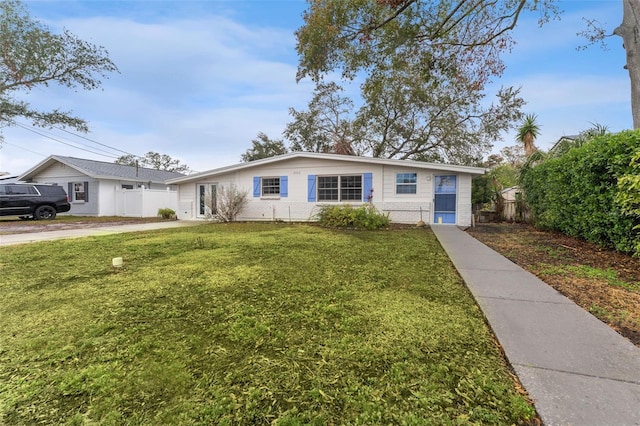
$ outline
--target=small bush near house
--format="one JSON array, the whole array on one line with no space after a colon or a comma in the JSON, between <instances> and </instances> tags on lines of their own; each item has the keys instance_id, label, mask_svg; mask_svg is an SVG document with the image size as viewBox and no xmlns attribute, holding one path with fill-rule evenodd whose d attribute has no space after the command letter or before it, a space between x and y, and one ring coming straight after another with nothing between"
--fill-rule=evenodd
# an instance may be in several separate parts
<instances>
[{"instance_id":1,"label":"small bush near house","mask_svg":"<svg viewBox=\"0 0 640 426\"><path fill-rule=\"evenodd\" d=\"M390 221L388 214L381 214L373 205L370 204L356 208L349 205L333 206L322 206L317 216L318 220L321 225L330 227L347 228L374 230L384 228L388 226Z\"/></svg>"},{"instance_id":2,"label":"small bush near house","mask_svg":"<svg viewBox=\"0 0 640 426\"><path fill-rule=\"evenodd\" d=\"M633 159L637 155L640 144L640 130L598 136L580 147L572 149L562 156L550 159L525 171L521 177L521 181L527 202L531 208L536 226L544 230L559 231L568 235L582 238L587 241L628 253L636 251L640 241L639 216L633 214L628 204L621 204L624 198L619 193L628 190L630 180L623 177L635 175Z\"/></svg>"},{"instance_id":3,"label":"small bush near house","mask_svg":"<svg viewBox=\"0 0 640 426\"><path fill-rule=\"evenodd\" d=\"M175 217L176 217L176 212L173 210L169 208L159 208L158 211L157 215L162 218L165 219L171 219Z\"/></svg>"}]
</instances>

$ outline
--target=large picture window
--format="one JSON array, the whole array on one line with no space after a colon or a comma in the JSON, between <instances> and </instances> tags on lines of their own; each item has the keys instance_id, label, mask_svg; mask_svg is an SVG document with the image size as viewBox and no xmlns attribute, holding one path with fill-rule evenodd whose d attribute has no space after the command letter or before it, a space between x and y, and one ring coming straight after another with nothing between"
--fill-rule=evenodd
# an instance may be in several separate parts
<instances>
[{"instance_id":1,"label":"large picture window","mask_svg":"<svg viewBox=\"0 0 640 426\"><path fill-rule=\"evenodd\" d=\"M417 194L417 173L396 173L396 194Z\"/></svg>"},{"instance_id":2,"label":"large picture window","mask_svg":"<svg viewBox=\"0 0 640 426\"><path fill-rule=\"evenodd\" d=\"M362 201L362 175L354 175L352 176L318 176L317 179L318 201Z\"/></svg>"}]
</instances>

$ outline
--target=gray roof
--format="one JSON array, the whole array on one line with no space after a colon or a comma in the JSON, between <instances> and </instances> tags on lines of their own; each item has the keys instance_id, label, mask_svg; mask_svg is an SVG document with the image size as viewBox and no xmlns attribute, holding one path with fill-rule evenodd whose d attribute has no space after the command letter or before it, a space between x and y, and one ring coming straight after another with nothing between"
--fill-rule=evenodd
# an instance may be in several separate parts
<instances>
[{"instance_id":1,"label":"gray roof","mask_svg":"<svg viewBox=\"0 0 640 426\"><path fill-rule=\"evenodd\" d=\"M64 156L53 155L26 172L20 176L20 180L26 180L48 167L56 161L66 165L90 177L97 179L118 179L134 181L160 183L164 183L168 180L183 177L184 174L147 168L118 164Z\"/></svg>"}]
</instances>

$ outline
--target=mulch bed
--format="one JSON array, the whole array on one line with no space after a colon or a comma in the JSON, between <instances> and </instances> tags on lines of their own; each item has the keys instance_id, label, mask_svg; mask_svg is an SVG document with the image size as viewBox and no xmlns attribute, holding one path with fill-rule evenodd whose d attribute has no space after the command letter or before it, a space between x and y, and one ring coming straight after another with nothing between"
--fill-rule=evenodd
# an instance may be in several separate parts
<instances>
[{"instance_id":1,"label":"mulch bed","mask_svg":"<svg viewBox=\"0 0 640 426\"><path fill-rule=\"evenodd\" d=\"M640 259L596 246L590 243L558 233L540 231L529 225L503 223L499 224L490 223L470 228L466 231L477 239L537 276L577 304L593 314L640 348Z\"/></svg>"}]
</instances>

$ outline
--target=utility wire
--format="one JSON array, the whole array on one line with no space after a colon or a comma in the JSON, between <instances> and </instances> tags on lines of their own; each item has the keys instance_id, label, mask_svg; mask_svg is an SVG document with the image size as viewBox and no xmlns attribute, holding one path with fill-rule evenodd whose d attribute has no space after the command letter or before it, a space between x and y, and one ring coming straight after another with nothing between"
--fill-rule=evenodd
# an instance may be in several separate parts
<instances>
[{"instance_id":1,"label":"utility wire","mask_svg":"<svg viewBox=\"0 0 640 426\"><path fill-rule=\"evenodd\" d=\"M45 134L45 133L40 132L26 126L18 122L14 122L15 125L26 130L60 143L77 149L113 159L117 159L118 157L112 154L105 154L88 149L84 148L78 146L61 140ZM104 152L108 152L103 150L102 150Z\"/></svg>"},{"instance_id":2,"label":"utility wire","mask_svg":"<svg viewBox=\"0 0 640 426\"><path fill-rule=\"evenodd\" d=\"M126 151L121 150L94 140L91 139L82 135L78 134L58 126L52 126L55 128L77 137L108 148L112 150L120 152L128 155L132 155L136 157L140 157L136 155Z\"/></svg>"},{"instance_id":3,"label":"utility wire","mask_svg":"<svg viewBox=\"0 0 640 426\"><path fill-rule=\"evenodd\" d=\"M45 154L42 154L42 153L31 150L27 148L25 148L19 145L8 142L5 140L0 143L0 147L5 144L8 145L21 149L25 151L31 152L31 153L39 155L43 157L49 157Z\"/></svg>"}]
</instances>

